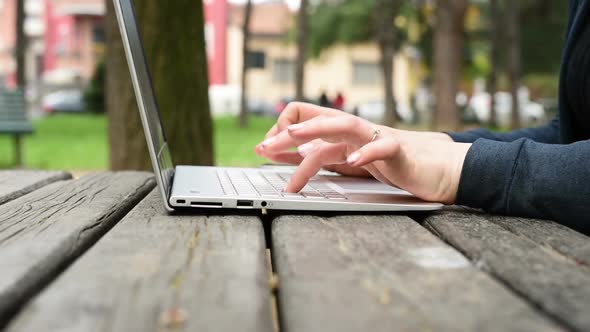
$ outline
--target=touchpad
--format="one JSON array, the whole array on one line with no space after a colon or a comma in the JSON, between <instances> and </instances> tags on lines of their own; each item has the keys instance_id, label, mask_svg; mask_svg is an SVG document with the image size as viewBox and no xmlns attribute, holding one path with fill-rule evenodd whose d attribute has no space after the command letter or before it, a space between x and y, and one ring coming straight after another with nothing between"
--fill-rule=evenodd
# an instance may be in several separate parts
<instances>
[{"instance_id":1,"label":"touchpad","mask_svg":"<svg viewBox=\"0 0 590 332\"><path fill-rule=\"evenodd\" d=\"M383 194L410 195L411 194L398 188L387 185L375 179L369 178L338 176L325 176L324 178L337 185L346 193L376 193Z\"/></svg>"}]
</instances>

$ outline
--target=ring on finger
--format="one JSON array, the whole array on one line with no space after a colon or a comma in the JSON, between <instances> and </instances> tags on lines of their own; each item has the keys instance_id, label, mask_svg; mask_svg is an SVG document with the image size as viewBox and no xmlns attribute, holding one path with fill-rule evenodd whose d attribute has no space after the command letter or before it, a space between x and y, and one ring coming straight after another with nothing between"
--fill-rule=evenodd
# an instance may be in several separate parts
<instances>
[{"instance_id":1,"label":"ring on finger","mask_svg":"<svg viewBox=\"0 0 590 332\"><path fill-rule=\"evenodd\" d=\"M373 131L372 138L370 142L368 143L371 143L377 140L379 137L381 133L381 130L375 127L372 128Z\"/></svg>"}]
</instances>

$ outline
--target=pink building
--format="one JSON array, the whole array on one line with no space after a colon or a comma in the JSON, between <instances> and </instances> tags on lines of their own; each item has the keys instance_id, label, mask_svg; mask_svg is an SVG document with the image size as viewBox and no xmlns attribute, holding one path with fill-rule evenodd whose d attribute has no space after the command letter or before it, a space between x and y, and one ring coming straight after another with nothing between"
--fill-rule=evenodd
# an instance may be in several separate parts
<instances>
[{"instance_id":1,"label":"pink building","mask_svg":"<svg viewBox=\"0 0 590 332\"><path fill-rule=\"evenodd\" d=\"M105 37L104 28L105 2L110 0L26 0L28 5L34 3L43 9L37 20L43 26L40 37L41 47L36 50L36 54L27 57L28 67L32 61L34 68L29 78L33 80L42 79L47 84L65 84L88 81L94 73L96 62L103 58ZM226 0L204 0L205 28L205 35L209 68L209 81L213 86L227 83L226 62L227 26L229 7ZM14 61L15 29L15 0L0 0L0 82L4 81L9 84L14 81L15 65ZM31 17L27 12L27 21Z\"/></svg>"},{"instance_id":2,"label":"pink building","mask_svg":"<svg viewBox=\"0 0 590 332\"><path fill-rule=\"evenodd\" d=\"M67 78L78 78L85 82L91 77L95 70L96 62L100 60L104 53L104 43L105 39L104 26L105 5L104 0L45 0L45 50L43 56L43 72L46 78L52 79Z\"/></svg>"},{"instance_id":3,"label":"pink building","mask_svg":"<svg viewBox=\"0 0 590 332\"><path fill-rule=\"evenodd\" d=\"M15 42L15 14L14 16L16 0L0 0L0 84L2 83L2 79L9 79L10 83L14 83L14 74L15 64L13 59Z\"/></svg>"},{"instance_id":4,"label":"pink building","mask_svg":"<svg viewBox=\"0 0 590 332\"><path fill-rule=\"evenodd\" d=\"M204 0L205 26L205 36L208 61L209 81L210 85L218 85L225 84L227 80L226 65L227 22L228 20L228 7L227 0Z\"/></svg>"}]
</instances>

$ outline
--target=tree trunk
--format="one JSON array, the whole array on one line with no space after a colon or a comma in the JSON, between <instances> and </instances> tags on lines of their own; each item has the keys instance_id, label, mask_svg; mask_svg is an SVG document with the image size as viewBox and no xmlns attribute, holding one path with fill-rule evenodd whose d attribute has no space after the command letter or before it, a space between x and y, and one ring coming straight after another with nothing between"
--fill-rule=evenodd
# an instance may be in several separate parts
<instances>
[{"instance_id":1,"label":"tree trunk","mask_svg":"<svg viewBox=\"0 0 590 332\"><path fill-rule=\"evenodd\" d=\"M394 127L398 119L396 109L396 105L394 96L393 69L394 48L391 46L380 42L379 45L381 56L381 60L380 58L382 72L384 80L383 89L384 87L385 111L385 117L383 121L384 125Z\"/></svg>"},{"instance_id":2,"label":"tree trunk","mask_svg":"<svg viewBox=\"0 0 590 332\"><path fill-rule=\"evenodd\" d=\"M397 0L393 1L389 0L377 0L374 9L375 25L377 41L380 51L380 61L383 77L383 81L385 109L385 116L383 123L389 126L395 126L397 119L396 105L394 95L394 82L393 84L394 59L396 43L396 31L394 23L394 19L398 15L402 1Z\"/></svg>"},{"instance_id":3,"label":"tree trunk","mask_svg":"<svg viewBox=\"0 0 590 332\"><path fill-rule=\"evenodd\" d=\"M497 89L497 81L500 68L500 44L502 39L501 32L502 27L501 20L501 16L499 11L498 2L500 0L490 0L490 19L491 23L490 30L490 60L491 64L490 73L488 79L488 91L490 95L490 110L489 125L493 127L497 126L496 115L496 104L494 96L495 96Z\"/></svg>"},{"instance_id":4,"label":"tree trunk","mask_svg":"<svg viewBox=\"0 0 590 332\"><path fill-rule=\"evenodd\" d=\"M454 131L459 129L460 123L458 111L456 105L456 98L461 71L461 66L463 57L464 37L464 20L466 11L468 4L468 0L436 0L436 24L434 38L434 64L435 116L434 129L441 131Z\"/></svg>"},{"instance_id":5,"label":"tree trunk","mask_svg":"<svg viewBox=\"0 0 590 332\"><path fill-rule=\"evenodd\" d=\"M305 76L304 78L305 65L307 54L307 19L308 15L307 11L308 5L308 0L301 0L298 16L297 29L297 56L296 60L295 85L296 86L295 99L299 101L304 101L305 98L304 94L304 90Z\"/></svg>"},{"instance_id":6,"label":"tree trunk","mask_svg":"<svg viewBox=\"0 0 590 332\"><path fill-rule=\"evenodd\" d=\"M241 88L240 112L239 121L239 125L242 129L247 126L248 109L247 108L247 83L248 59L248 47L250 36L250 24L252 8L252 0L248 0L245 9L244 16L243 29L242 27L243 34L242 57L243 61L242 65Z\"/></svg>"},{"instance_id":7,"label":"tree trunk","mask_svg":"<svg viewBox=\"0 0 590 332\"><path fill-rule=\"evenodd\" d=\"M25 0L16 0L16 51L16 83L18 87L22 89L23 93L25 93L26 78L25 75L26 71L25 64L25 55L27 44L26 38L24 30L25 12L24 6L25 4Z\"/></svg>"},{"instance_id":8,"label":"tree trunk","mask_svg":"<svg viewBox=\"0 0 590 332\"><path fill-rule=\"evenodd\" d=\"M203 9L201 1L189 1L157 2L145 0L136 0L134 2L147 60L155 90L161 118L175 164L202 165L213 165L212 122L209 110L207 70L203 28ZM112 1L107 1L106 29L107 33L106 82L107 106L109 121L110 163L113 170L131 169L150 170L151 166L134 94L118 28Z\"/></svg>"},{"instance_id":9,"label":"tree trunk","mask_svg":"<svg viewBox=\"0 0 590 332\"><path fill-rule=\"evenodd\" d=\"M518 92L520 85L521 74L520 23L520 10L518 1L506 1L507 34L508 48L508 69L512 101L511 128L514 129L520 128L520 120L519 113L521 105L518 96Z\"/></svg>"}]
</instances>

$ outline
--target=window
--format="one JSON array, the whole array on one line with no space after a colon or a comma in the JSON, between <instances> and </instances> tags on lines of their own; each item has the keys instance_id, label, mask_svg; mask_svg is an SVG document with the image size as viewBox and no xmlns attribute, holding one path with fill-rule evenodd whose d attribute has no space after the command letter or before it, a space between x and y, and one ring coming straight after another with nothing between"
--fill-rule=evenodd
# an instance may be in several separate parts
<instances>
[{"instance_id":1,"label":"window","mask_svg":"<svg viewBox=\"0 0 590 332\"><path fill-rule=\"evenodd\" d=\"M360 85L374 85L379 84L382 80L382 74L380 70L379 65L375 63L365 62L353 62L353 84Z\"/></svg>"},{"instance_id":2,"label":"window","mask_svg":"<svg viewBox=\"0 0 590 332\"><path fill-rule=\"evenodd\" d=\"M105 32L102 23L98 23L93 26L92 32L93 38L93 42L101 44L105 43Z\"/></svg>"},{"instance_id":3,"label":"window","mask_svg":"<svg viewBox=\"0 0 590 332\"><path fill-rule=\"evenodd\" d=\"M283 59L275 59L273 66L273 78L274 82L281 83L293 83L295 76L295 65L293 60Z\"/></svg>"},{"instance_id":4,"label":"window","mask_svg":"<svg viewBox=\"0 0 590 332\"><path fill-rule=\"evenodd\" d=\"M266 59L264 51L249 51L248 50L246 62L247 60L247 67L250 68L264 69L265 65Z\"/></svg>"}]
</instances>

